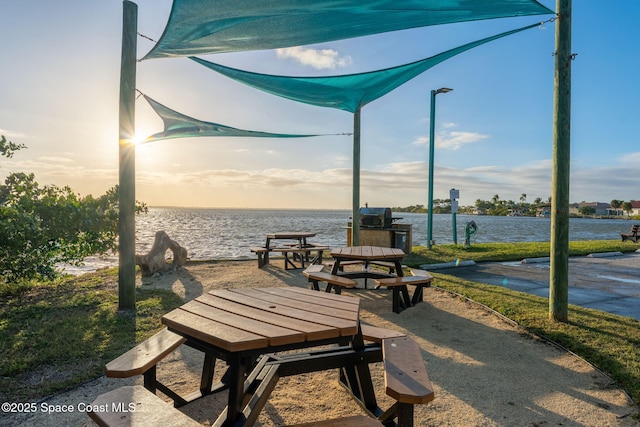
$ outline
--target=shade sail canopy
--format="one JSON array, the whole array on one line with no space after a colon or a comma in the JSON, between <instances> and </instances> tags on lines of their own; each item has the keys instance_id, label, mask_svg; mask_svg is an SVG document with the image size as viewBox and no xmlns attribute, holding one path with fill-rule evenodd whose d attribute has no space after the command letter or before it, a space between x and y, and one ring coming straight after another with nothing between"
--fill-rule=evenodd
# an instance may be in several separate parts
<instances>
[{"instance_id":1,"label":"shade sail canopy","mask_svg":"<svg viewBox=\"0 0 640 427\"><path fill-rule=\"evenodd\" d=\"M249 137L272 138L296 138L318 136L322 135L288 134L284 134L245 130L210 122L201 121L179 113L165 106L145 95L143 95L155 111L162 119L164 123L164 131L147 137L142 143L146 143L161 140L192 137Z\"/></svg>"},{"instance_id":2,"label":"shade sail canopy","mask_svg":"<svg viewBox=\"0 0 640 427\"><path fill-rule=\"evenodd\" d=\"M381 97L432 67L458 54L483 44L539 25L536 24L510 31L469 43L416 62L376 71L348 75L315 77L291 77L256 73L227 67L192 56L193 60L228 77L263 91L289 99L313 105L339 109L352 112Z\"/></svg>"},{"instance_id":3,"label":"shade sail canopy","mask_svg":"<svg viewBox=\"0 0 640 427\"><path fill-rule=\"evenodd\" d=\"M270 49L310 44L356 37L405 29L451 23L507 17L549 14L554 12L533 0L303 0L174 0L168 23L159 41L144 59L154 58L198 55L214 53Z\"/></svg>"}]
</instances>

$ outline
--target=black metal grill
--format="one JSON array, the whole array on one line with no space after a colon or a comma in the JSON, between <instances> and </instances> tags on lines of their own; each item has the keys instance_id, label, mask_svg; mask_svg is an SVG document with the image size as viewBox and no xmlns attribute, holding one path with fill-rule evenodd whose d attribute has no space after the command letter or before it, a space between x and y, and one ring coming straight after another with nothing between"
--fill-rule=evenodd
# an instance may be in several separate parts
<instances>
[{"instance_id":1,"label":"black metal grill","mask_svg":"<svg viewBox=\"0 0 640 427\"><path fill-rule=\"evenodd\" d=\"M382 229L391 228L392 222L400 218L393 218L391 208L372 208L366 207L364 208L360 208L360 218L359 223L361 228L373 228Z\"/></svg>"}]
</instances>

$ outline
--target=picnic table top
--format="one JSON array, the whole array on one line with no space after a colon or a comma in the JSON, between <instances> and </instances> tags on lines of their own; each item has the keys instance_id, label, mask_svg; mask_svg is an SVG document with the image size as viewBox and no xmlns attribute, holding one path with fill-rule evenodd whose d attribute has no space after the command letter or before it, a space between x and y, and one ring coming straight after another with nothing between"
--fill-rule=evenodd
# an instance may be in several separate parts
<instances>
[{"instance_id":1,"label":"picnic table top","mask_svg":"<svg viewBox=\"0 0 640 427\"><path fill-rule=\"evenodd\" d=\"M279 346L308 343L310 347L316 341L355 335L358 329L360 299L348 296L321 293L305 289L291 287L287 288L244 288L224 290L213 290L164 315L161 321L172 330L186 337L194 338L217 348L230 352L263 349L269 353Z\"/></svg>"},{"instance_id":2,"label":"picnic table top","mask_svg":"<svg viewBox=\"0 0 640 427\"><path fill-rule=\"evenodd\" d=\"M376 260L395 260L402 259L405 255L404 251L397 248L393 248L373 246L349 246L351 247L336 248L331 250L331 256L337 259L358 260L363 260L367 261Z\"/></svg>"},{"instance_id":3,"label":"picnic table top","mask_svg":"<svg viewBox=\"0 0 640 427\"><path fill-rule=\"evenodd\" d=\"M308 237L314 237L317 233L309 232L277 232L275 233L268 233L266 238L273 239L300 239Z\"/></svg>"}]
</instances>

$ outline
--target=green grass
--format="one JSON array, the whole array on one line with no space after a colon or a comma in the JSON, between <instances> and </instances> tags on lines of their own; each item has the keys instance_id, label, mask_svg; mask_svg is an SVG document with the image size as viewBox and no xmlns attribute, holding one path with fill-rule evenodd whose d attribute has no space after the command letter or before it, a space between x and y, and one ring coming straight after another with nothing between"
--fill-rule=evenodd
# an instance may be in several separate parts
<instances>
[{"instance_id":1,"label":"green grass","mask_svg":"<svg viewBox=\"0 0 640 427\"><path fill-rule=\"evenodd\" d=\"M434 245L431 250L421 246L414 246L411 254L404 258L403 263L412 267L418 267L419 265L449 262L457 260L473 260L477 262L490 261L513 261L527 258L546 257L550 256L550 242L523 242L521 243L494 243L472 244L470 248L464 249L463 245ZM631 242L621 242L617 240L599 240L597 241L575 241L569 243L569 256L576 256L586 255L591 253L614 252L632 252L640 248L640 244L635 244Z\"/></svg>"},{"instance_id":2,"label":"green grass","mask_svg":"<svg viewBox=\"0 0 640 427\"><path fill-rule=\"evenodd\" d=\"M105 363L123 353L161 328L160 319L162 315L183 303L179 297L168 291L137 291L137 314L118 314L117 270L112 269L75 278L62 279L53 283L16 286L0 285L0 355L0 392L5 401L25 401L45 396L79 384L102 374Z\"/></svg>"}]
</instances>

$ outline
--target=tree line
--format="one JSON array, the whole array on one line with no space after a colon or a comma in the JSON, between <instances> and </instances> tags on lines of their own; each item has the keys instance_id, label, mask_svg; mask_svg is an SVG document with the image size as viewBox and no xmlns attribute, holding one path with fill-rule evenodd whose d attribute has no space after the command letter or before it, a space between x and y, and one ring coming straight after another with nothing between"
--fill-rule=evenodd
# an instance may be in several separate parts
<instances>
[{"instance_id":1,"label":"tree line","mask_svg":"<svg viewBox=\"0 0 640 427\"><path fill-rule=\"evenodd\" d=\"M527 196L524 192L520 197L518 202L511 200L502 200L497 193L489 200L477 199L473 206L459 206L458 213L464 214L483 214L497 216L506 216L510 215L523 216L535 216L539 215L546 210L550 210L552 200L551 196L544 200L540 197L535 198L531 203L527 202ZM433 214L451 214L451 199L433 199ZM631 202L614 199L610 203L612 211L619 212L623 212L629 215L633 210ZM427 213L429 208L424 205L418 204L405 207L394 207L390 209L395 212ZM596 211L595 207L587 205L578 207L578 213L585 216L594 215Z\"/></svg>"}]
</instances>

